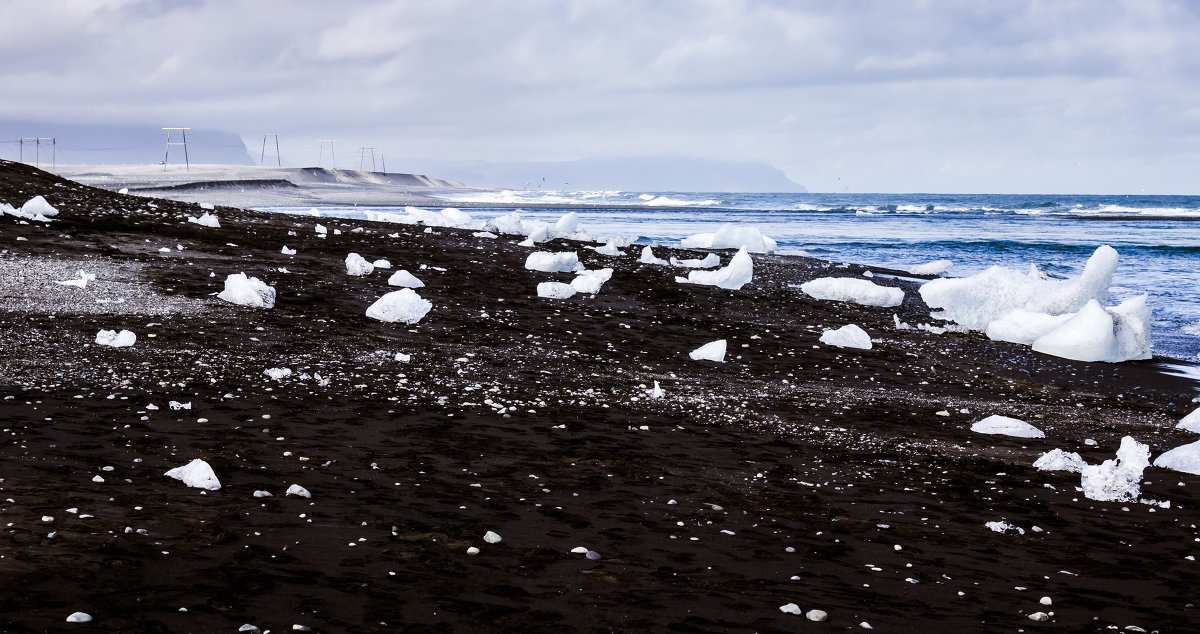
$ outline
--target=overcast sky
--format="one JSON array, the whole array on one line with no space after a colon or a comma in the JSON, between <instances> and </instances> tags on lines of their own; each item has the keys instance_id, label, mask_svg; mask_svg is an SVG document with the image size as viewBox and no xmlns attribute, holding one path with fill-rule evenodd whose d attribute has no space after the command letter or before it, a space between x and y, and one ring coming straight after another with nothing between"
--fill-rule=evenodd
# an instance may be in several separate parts
<instances>
[{"instance_id":1,"label":"overcast sky","mask_svg":"<svg viewBox=\"0 0 1200 634\"><path fill-rule=\"evenodd\" d=\"M379 147L394 172L408 159L536 161L618 156L669 155L770 163L813 191L1128 193L1200 193L1200 2L1163 0L827 1L417 0L404 2L88 0L0 0L0 119L203 127L230 130L257 146L263 132L279 132L285 158L315 165L319 139L336 139L339 152L356 153L359 146Z\"/></svg>"}]
</instances>

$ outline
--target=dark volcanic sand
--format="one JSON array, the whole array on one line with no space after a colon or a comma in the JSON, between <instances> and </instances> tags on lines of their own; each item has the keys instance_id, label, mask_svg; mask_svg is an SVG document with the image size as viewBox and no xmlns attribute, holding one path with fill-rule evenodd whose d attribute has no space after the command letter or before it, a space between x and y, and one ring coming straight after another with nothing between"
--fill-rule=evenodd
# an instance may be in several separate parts
<instances>
[{"instance_id":1,"label":"dark volcanic sand","mask_svg":"<svg viewBox=\"0 0 1200 634\"><path fill-rule=\"evenodd\" d=\"M857 629L864 620L879 631L1095 631L1136 625L1148 631L1195 631L1199 543L1200 478L1150 468L1141 494L1172 506L1088 501L1077 490L1079 475L1031 468L1045 450L1079 451L1092 463L1111 457L1124 434L1149 444L1154 454L1195 439L1172 425L1192 408L1193 384L1158 373L1155 363L1083 364L1047 357L979 335L895 330L892 312L911 324L930 321L912 285L899 312L812 300L789 286L821 276L862 274L803 257L755 256L755 282L738 291L677 284L674 270L601 255L561 240L544 250L578 250L587 267L617 270L598 296L549 301L534 296L537 282L571 277L527 271L516 238L473 238L472 232L274 215L218 207L219 230L185 222L199 207L89 189L25 166L0 161L0 200L18 206L40 193L62 212L50 225L0 218L0 419L6 444L0 445L0 629L7 631L235 632L245 622L280 633L299 623L316 631L775 631ZM434 309L417 325L384 324L364 317L365 307L389 289L386 270L355 279L343 267L349 252L387 259L421 278ZM273 310L249 309L216 299L226 275L243 271L273 284L280 295ZM1016 415L1047 431L1045 441L972 434L969 425L989 414ZM209 461L224 487L206 494L162 474L197 457ZM853 322L881 341L869 352L818 345L821 330ZM687 352L718 337L730 341L726 364L690 361ZM99 328L135 331L137 345L117 350L94 345ZM778 610L788 602L829 613L824 624ZM58 286L81 268L100 276L85 289ZM983 525L1000 519L1026 530L999 534ZM293 482L313 492L311 500L283 495ZM295 372L279 382L262 375L272 366ZM90 625L64 622L76 610L93 615ZM660 401L645 397L656 379L668 396ZM1036 611L1054 612L1046 624L1026 618ZM569 552L578 545L597 552L599 560ZM313 233L317 221L331 228L327 240ZM192 403L192 410L169 410L170 400ZM504 538L495 545L481 539L491 529Z\"/></svg>"}]
</instances>

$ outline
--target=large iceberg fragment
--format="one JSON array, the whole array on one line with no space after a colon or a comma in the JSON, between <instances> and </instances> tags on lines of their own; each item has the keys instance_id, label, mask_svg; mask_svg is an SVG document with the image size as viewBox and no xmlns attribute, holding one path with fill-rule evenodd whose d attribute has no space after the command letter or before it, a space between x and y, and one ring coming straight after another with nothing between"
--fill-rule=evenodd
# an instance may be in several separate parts
<instances>
[{"instance_id":1,"label":"large iceberg fragment","mask_svg":"<svg viewBox=\"0 0 1200 634\"><path fill-rule=\"evenodd\" d=\"M400 290L387 293L374 302L366 311L366 317L386 322L402 322L408 324L418 323L432 309L432 303L420 297L416 292L409 288L404 288Z\"/></svg>"},{"instance_id":2,"label":"large iceberg fragment","mask_svg":"<svg viewBox=\"0 0 1200 634\"><path fill-rule=\"evenodd\" d=\"M752 253L766 253L774 251L777 245L775 240L762 234L756 227L730 223L726 223L713 233L701 233L690 236L682 240L680 244L682 248L745 249Z\"/></svg>"},{"instance_id":3,"label":"large iceberg fragment","mask_svg":"<svg viewBox=\"0 0 1200 634\"><path fill-rule=\"evenodd\" d=\"M850 302L869 306L890 307L898 306L903 302L904 292L899 288L880 286L869 281L855 278L819 278L802 284L800 288L803 292L816 299Z\"/></svg>"},{"instance_id":4,"label":"large iceberg fragment","mask_svg":"<svg viewBox=\"0 0 1200 634\"><path fill-rule=\"evenodd\" d=\"M225 281L224 290L216 296L222 300L236 304L261 308L272 308L275 302L276 294L275 289L255 277L248 277L243 273L229 275Z\"/></svg>"},{"instance_id":5,"label":"large iceberg fragment","mask_svg":"<svg viewBox=\"0 0 1200 634\"><path fill-rule=\"evenodd\" d=\"M1083 467L1081 483L1085 497L1099 501L1132 501L1137 499L1140 493L1140 484L1144 470L1149 464L1150 451L1148 446L1138 442L1131 437L1125 435L1117 452L1117 458L1108 460L1099 465L1087 465Z\"/></svg>"},{"instance_id":6,"label":"large iceberg fragment","mask_svg":"<svg viewBox=\"0 0 1200 634\"><path fill-rule=\"evenodd\" d=\"M1096 300L1090 300L1085 306L1056 328L1037 338L1032 344L1033 350L1059 357L1083 361L1119 362L1131 359L1145 359L1151 357L1148 334L1149 310L1145 303L1145 296L1139 296L1116 307L1105 310Z\"/></svg>"},{"instance_id":7,"label":"large iceberg fragment","mask_svg":"<svg viewBox=\"0 0 1200 634\"><path fill-rule=\"evenodd\" d=\"M1012 436L1022 438L1045 438L1043 431L1024 421L1015 418L998 415L992 415L974 423L971 427L971 431L978 433Z\"/></svg>"},{"instance_id":8,"label":"large iceberg fragment","mask_svg":"<svg viewBox=\"0 0 1200 634\"><path fill-rule=\"evenodd\" d=\"M731 259L727 266L712 271L696 270L690 271L686 278L677 277L676 282L715 286L727 289L736 290L751 282L753 277L753 262L746 249L742 247Z\"/></svg>"}]
</instances>

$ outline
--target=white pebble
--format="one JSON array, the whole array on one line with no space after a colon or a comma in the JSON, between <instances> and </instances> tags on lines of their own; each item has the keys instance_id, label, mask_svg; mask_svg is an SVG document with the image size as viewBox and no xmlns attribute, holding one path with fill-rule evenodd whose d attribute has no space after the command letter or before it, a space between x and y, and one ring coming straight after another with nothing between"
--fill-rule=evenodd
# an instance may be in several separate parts
<instances>
[{"instance_id":1,"label":"white pebble","mask_svg":"<svg viewBox=\"0 0 1200 634\"><path fill-rule=\"evenodd\" d=\"M284 495L293 496L297 496L305 498L312 498L311 494L308 490L301 486L296 484L291 484Z\"/></svg>"},{"instance_id":2,"label":"white pebble","mask_svg":"<svg viewBox=\"0 0 1200 634\"><path fill-rule=\"evenodd\" d=\"M480 553L480 551L477 547L471 546L466 551L468 555L476 555Z\"/></svg>"},{"instance_id":3,"label":"white pebble","mask_svg":"<svg viewBox=\"0 0 1200 634\"><path fill-rule=\"evenodd\" d=\"M570 552L574 554L586 554L589 550L585 547L580 546L573 548Z\"/></svg>"},{"instance_id":4,"label":"white pebble","mask_svg":"<svg viewBox=\"0 0 1200 634\"><path fill-rule=\"evenodd\" d=\"M807 612L804 616L809 620L815 622L823 622L827 620L828 616L826 612L821 610L814 609Z\"/></svg>"},{"instance_id":5,"label":"white pebble","mask_svg":"<svg viewBox=\"0 0 1200 634\"><path fill-rule=\"evenodd\" d=\"M794 603L789 603L779 607L779 610L784 613L798 615L802 614L802 612L798 605Z\"/></svg>"},{"instance_id":6,"label":"white pebble","mask_svg":"<svg viewBox=\"0 0 1200 634\"><path fill-rule=\"evenodd\" d=\"M1052 605L1052 599L1048 596L1043 596L1039 601L1041 605L1049 606Z\"/></svg>"},{"instance_id":7,"label":"white pebble","mask_svg":"<svg viewBox=\"0 0 1200 634\"><path fill-rule=\"evenodd\" d=\"M263 490L257 490L252 493L253 497L257 498L272 497L272 494L270 492Z\"/></svg>"},{"instance_id":8,"label":"white pebble","mask_svg":"<svg viewBox=\"0 0 1200 634\"><path fill-rule=\"evenodd\" d=\"M88 614L83 612L75 612L71 614L66 618L66 622L80 623L84 623L92 621L92 617Z\"/></svg>"},{"instance_id":9,"label":"white pebble","mask_svg":"<svg viewBox=\"0 0 1200 634\"><path fill-rule=\"evenodd\" d=\"M502 539L500 535L490 530L485 533L483 537L484 541L491 544L499 543Z\"/></svg>"}]
</instances>

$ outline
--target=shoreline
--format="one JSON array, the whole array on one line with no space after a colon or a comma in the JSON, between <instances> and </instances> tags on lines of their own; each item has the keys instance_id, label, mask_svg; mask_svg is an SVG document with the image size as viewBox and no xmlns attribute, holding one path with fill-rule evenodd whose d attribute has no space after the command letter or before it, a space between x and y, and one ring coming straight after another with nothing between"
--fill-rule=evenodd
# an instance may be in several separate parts
<instances>
[{"instance_id":1,"label":"shoreline","mask_svg":"<svg viewBox=\"0 0 1200 634\"><path fill-rule=\"evenodd\" d=\"M0 201L18 205L40 193L61 211L50 224L0 221L4 278L0 342L0 418L11 442L0 447L6 574L0 620L11 632L55 629L75 610L90 613L100 630L234 631L243 622L279 632L296 623L320 631L641 630L790 631L808 622L779 608L790 603L827 612L830 626L906 632L930 626L994 632L1035 626L1028 615L1049 610L1058 628L1184 629L1194 622L1193 508L1200 508L1200 477L1148 469L1140 498L1173 504L1095 502L1077 493L1078 475L1035 470L1031 462L1050 449L1077 451L1093 465L1111 457L1124 434L1150 444L1154 454L1195 439L1173 424L1194 408L1196 381L1160 372L1161 359L1112 365L1057 360L982 335L895 330L891 318L928 322L928 310L904 279L875 280L905 290L905 303L893 310L811 300L790 286L823 275L860 276L865 269L798 256L754 256L754 281L739 291L675 283L673 269L595 253L563 239L538 248L577 251L589 269L612 267L615 274L596 296L553 301L535 296L536 283L571 277L523 269L528 248L458 230L216 208L220 229L186 222L205 211L193 204L113 194L0 162ZM414 325L385 324L363 316L392 271L349 277L343 263L348 252L386 259L420 278L433 310ZM276 307L256 310L217 300L225 275L243 271L276 286ZM1047 432L1044 440L974 434L970 424L992 413L1023 418ZM202 494L162 475L196 457L210 462L223 488ZM869 351L819 344L823 329L855 322L879 341ZM690 360L687 352L718 337L730 342L725 363ZM126 328L138 334L131 349L96 346L96 331ZM80 268L101 274L83 289L57 285ZM311 499L284 495L290 483L312 491ZM999 520L1023 529L996 533L984 525ZM290 368L291 377L267 378L270 368ZM680 257L703 256L705 250L669 250ZM666 398L649 397L657 380Z\"/></svg>"}]
</instances>

